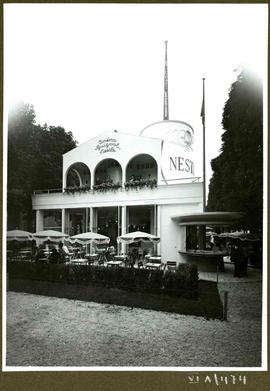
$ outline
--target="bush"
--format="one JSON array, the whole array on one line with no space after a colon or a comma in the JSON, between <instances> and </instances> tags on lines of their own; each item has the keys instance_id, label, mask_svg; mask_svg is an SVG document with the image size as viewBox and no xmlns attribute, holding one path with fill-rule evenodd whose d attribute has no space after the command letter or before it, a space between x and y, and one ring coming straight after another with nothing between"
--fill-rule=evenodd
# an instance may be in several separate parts
<instances>
[{"instance_id":1,"label":"bush","mask_svg":"<svg viewBox=\"0 0 270 391\"><path fill-rule=\"evenodd\" d=\"M198 290L198 275L196 266L187 264L180 264L176 271L166 271L165 273L161 270L136 269L134 268L111 268L89 265L43 264L19 261L13 261L8 263L9 274L10 278L17 278L31 280L38 280L56 282L63 282L82 285L89 285L107 288L116 288L125 290L164 294L171 296L191 298L196 298Z\"/></svg>"},{"instance_id":2,"label":"bush","mask_svg":"<svg viewBox=\"0 0 270 391\"><path fill-rule=\"evenodd\" d=\"M177 268L176 272L171 271L167 271L164 273L163 280L164 293L170 296L183 296L189 298L196 298L198 290L198 274L196 265L184 264L179 264L178 268Z\"/></svg>"},{"instance_id":3,"label":"bush","mask_svg":"<svg viewBox=\"0 0 270 391\"><path fill-rule=\"evenodd\" d=\"M150 270L150 273L146 281L146 286L145 288L149 291L155 293L161 293L163 288L163 271L159 270Z\"/></svg>"}]
</instances>

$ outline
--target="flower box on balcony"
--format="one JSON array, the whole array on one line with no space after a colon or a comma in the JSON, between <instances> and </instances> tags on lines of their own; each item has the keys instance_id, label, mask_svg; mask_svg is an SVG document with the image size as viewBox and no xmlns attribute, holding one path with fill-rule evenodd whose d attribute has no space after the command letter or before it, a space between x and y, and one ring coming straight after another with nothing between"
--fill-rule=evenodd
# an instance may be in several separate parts
<instances>
[{"instance_id":1,"label":"flower box on balcony","mask_svg":"<svg viewBox=\"0 0 270 391\"><path fill-rule=\"evenodd\" d=\"M78 186L68 187L64 189L64 192L68 194L73 194L77 192L81 193L84 192L90 191L90 186L84 185L82 186Z\"/></svg>"},{"instance_id":2,"label":"flower box on balcony","mask_svg":"<svg viewBox=\"0 0 270 391\"><path fill-rule=\"evenodd\" d=\"M105 183L98 184L93 186L93 190L96 191L102 192L111 191L109 190L115 191L122 187L121 186L120 183L103 182Z\"/></svg>"},{"instance_id":3,"label":"flower box on balcony","mask_svg":"<svg viewBox=\"0 0 270 391\"><path fill-rule=\"evenodd\" d=\"M153 188L157 187L157 183L156 179L141 179L137 180L134 180L126 182L125 185L124 184L126 190L132 189L136 189L136 190L144 188L149 188L153 189Z\"/></svg>"}]
</instances>

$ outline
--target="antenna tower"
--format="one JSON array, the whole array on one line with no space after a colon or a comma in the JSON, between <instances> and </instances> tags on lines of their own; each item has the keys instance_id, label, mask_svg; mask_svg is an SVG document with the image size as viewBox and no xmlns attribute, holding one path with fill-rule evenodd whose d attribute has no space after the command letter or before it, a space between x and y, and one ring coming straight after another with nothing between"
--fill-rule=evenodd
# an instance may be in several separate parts
<instances>
[{"instance_id":1,"label":"antenna tower","mask_svg":"<svg viewBox=\"0 0 270 391\"><path fill-rule=\"evenodd\" d=\"M166 39L165 44L165 62L164 81L164 109L163 120L169 120L169 108L168 89L168 74L167 55L167 46L168 42Z\"/></svg>"}]
</instances>

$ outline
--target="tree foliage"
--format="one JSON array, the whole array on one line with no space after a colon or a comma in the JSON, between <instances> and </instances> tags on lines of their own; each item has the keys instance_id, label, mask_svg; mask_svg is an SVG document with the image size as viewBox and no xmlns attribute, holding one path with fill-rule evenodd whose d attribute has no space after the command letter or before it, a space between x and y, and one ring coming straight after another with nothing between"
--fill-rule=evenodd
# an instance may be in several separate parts
<instances>
[{"instance_id":1,"label":"tree foliage","mask_svg":"<svg viewBox=\"0 0 270 391\"><path fill-rule=\"evenodd\" d=\"M8 125L8 145L7 200L8 226L10 230L17 227L32 229L32 208L31 195L35 189L61 188L62 184L62 154L70 150L76 146L76 143L71 132L66 132L62 127L46 126L36 125L34 106L20 102L9 112ZM26 225L22 226L22 215L26 221Z\"/></svg>"},{"instance_id":2,"label":"tree foliage","mask_svg":"<svg viewBox=\"0 0 270 391\"><path fill-rule=\"evenodd\" d=\"M249 229L253 231L261 230L262 226L263 196L263 112L262 89L261 81L254 77L250 72L243 70L231 87L228 99L224 107L222 123L224 131L222 138L222 145L220 155L211 161L213 175L210 181L209 190L208 205L207 209L211 211L238 211L246 213L242 223L242 228Z\"/></svg>"}]
</instances>

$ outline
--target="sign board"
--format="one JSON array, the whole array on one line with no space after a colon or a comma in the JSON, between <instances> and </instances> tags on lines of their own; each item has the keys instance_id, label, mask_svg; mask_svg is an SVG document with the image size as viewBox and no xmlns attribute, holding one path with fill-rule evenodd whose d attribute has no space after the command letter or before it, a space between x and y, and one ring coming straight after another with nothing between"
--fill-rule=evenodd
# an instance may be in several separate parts
<instances>
[{"instance_id":1,"label":"sign board","mask_svg":"<svg viewBox=\"0 0 270 391\"><path fill-rule=\"evenodd\" d=\"M164 183L177 183L185 179L193 178L195 175L195 168L193 154L194 130L189 124L181 121L164 121L153 124L145 128L140 135L145 136L159 138L163 140L161 154L161 169Z\"/></svg>"},{"instance_id":2,"label":"sign board","mask_svg":"<svg viewBox=\"0 0 270 391\"><path fill-rule=\"evenodd\" d=\"M109 152L116 152L120 149L119 142L114 138L105 138L107 139L102 139L98 140L95 150L102 154Z\"/></svg>"}]
</instances>

